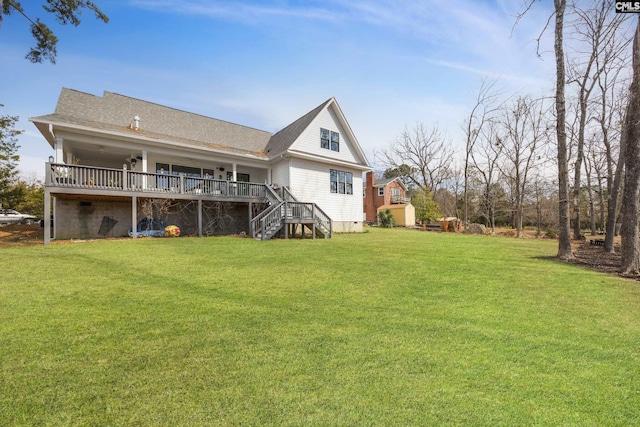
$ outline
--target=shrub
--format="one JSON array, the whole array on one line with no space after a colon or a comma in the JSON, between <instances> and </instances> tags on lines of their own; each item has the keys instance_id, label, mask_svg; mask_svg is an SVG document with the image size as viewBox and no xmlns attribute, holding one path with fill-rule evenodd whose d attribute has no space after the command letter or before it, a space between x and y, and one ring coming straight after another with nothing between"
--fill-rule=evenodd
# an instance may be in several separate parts
<instances>
[{"instance_id":1,"label":"shrub","mask_svg":"<svg viewBox=\"0 0 640 427\"><path fill-rule=\"evenodd\" d=\"M394 219L392 214L390 210L386 209L383 213L383 211L378 212L378 221L380 226L383 227L388 228L392 228L394 225Z\"/></svg>"},{"instance_id":2,"label":"shrub","mask_svg":"<svg viewBox=\"0 0 640 427\"><path fill-rule=\"evenodd\" d=\"M545 236L548 238L552 239L556 239L558 235L558 230L554 228L550 228L546 230Z\"/></svg>"}]
</instances>

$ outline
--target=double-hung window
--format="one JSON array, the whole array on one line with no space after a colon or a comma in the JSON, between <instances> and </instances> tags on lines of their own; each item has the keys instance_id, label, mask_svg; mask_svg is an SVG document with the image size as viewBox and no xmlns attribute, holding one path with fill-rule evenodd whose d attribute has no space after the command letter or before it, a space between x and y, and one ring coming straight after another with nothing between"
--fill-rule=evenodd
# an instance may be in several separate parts
<instances>
[{"instance_id":1,"label":"double-hung window","mask_svg":"<svg viewBox=\"0 0 640 427\"><path fill-rule=\"evenodd\" d=\"M329 129L320 128L320 136L321 148L326 149L333 151L339 152L340 140L340 136L338 132L327 130Z\"/></svg>"},{"instance_id":2,"label":"double-hung window","mask_svg":"<svg viewBox=\"0 0 640 427\"><path fill-rule=\"evenodd\" d=\"M330 189L331 193L344 194L353 194L353 173L344 171L330 169Z\"/></svg>"}]
</instances>

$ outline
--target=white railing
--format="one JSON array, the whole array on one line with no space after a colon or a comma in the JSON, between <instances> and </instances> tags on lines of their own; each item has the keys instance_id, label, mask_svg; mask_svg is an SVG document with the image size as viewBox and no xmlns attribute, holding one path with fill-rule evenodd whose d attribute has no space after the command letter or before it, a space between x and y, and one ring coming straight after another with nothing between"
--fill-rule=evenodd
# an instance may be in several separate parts
<instances>
[{"instance_id":1,"label":"white railing","mask_svg":"<svg viewBox=\"0 0 640 427\"><path fill-rule=\"evenodd\" d=\"M46 185L56 187L122 191L156 192L165 193L217 196L233 198L264 199L266 195L266 184L239 182L187 176L137 172L124 169L112 169L51 163L47 163L46 172Z\"/></svg>"},{"instance_id":2,"label":"white railing","mask_svg":"<svg viewBox=\"0 0 640 427\"><path fill-rule=\"evenodd\" d=\"M392 195L391 198L391 203L394 204L406 204L411 202L411 198L409 197L397 195Z\"/></svg>"}]
</instances>

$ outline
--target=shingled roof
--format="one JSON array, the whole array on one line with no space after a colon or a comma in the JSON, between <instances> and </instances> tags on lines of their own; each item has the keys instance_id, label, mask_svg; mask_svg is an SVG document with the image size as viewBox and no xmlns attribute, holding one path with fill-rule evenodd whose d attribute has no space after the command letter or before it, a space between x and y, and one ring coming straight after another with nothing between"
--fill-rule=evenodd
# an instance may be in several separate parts
<instances>
[{"instance_id":1,"label":"shingled roof","mask_svg":"<svg viewBox=\"0 0 640 427\"><path fill-rule=\"evenodd\" d=\"M284 153L330 102L335 102L334 98L329 99L275 134L213 118L106 91L102 97L66 88L62 88L54 114L31 118L31 120L42 130L46 124L69 125L113 133L134 132L138 135L152 139L242 153L267 159L274 158ZM139 129L132 128L135 116L140 118Z\"/></svg>"}]
</instances>

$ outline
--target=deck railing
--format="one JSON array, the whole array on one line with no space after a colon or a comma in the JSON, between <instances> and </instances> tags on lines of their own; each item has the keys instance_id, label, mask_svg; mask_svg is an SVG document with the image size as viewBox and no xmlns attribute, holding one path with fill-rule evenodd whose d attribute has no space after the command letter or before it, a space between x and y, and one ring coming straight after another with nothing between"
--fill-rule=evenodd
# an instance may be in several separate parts
<instances>
[{"instance_id":1,"label":"deck railing","mask_svg":"<svg viewBox=\"0 0 640 427\"><path fill-rule=\"evenodd\" d=\"M47 163L46 185L58 187L109 190L119 191L153 192L176 194L184 194L218 196L237 198L264 199L266 195L266 184L239 182L187 176L137 172L124 169L112 169L51 163Z\"/></svg>"},{"instance_id":2,"label":"deck railing","mask_svg":"<svg viewBox=\"0 0 640 427\"><path fill-rule=\"evenodd\" d=\"M392 195L391 198L391 203L394 204L406 204L411 202L411 198L409 197L398 195Z\"/></svg>"}]
</instances>

